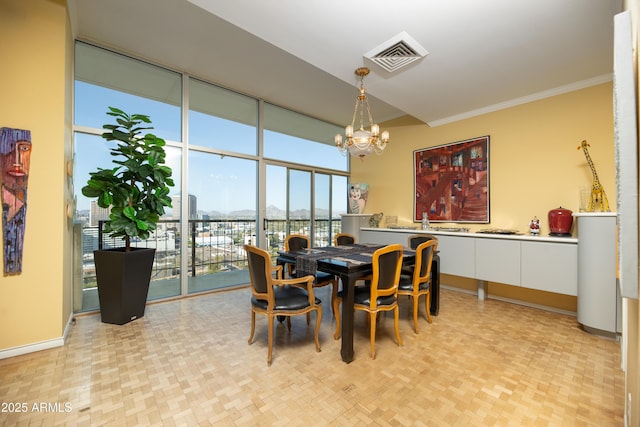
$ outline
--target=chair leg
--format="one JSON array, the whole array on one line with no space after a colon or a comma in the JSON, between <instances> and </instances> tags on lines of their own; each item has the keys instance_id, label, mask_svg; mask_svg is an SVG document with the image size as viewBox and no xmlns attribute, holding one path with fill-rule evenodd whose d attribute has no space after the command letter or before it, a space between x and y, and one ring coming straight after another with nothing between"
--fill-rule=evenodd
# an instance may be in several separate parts
<instances>
[{"instance_id":1,"label":"chair leg","mask_svg":"<svg viewBox=\"0 0 640 427\"><path fill-rule=\"evenodd\" d=\"M291 330L291 316L286 316L287 320L287 325L289 333Z\"/></svg>"},{"instance_id":2,"label":"chair leg","mask_svg":"<svg viewBox=\"0 0 640 427\"><path fill-rule=\"evenodd\" d=\"M316 351L319 352L321 351L319 339L319 334L320 326L322 318L322 310L319 306L316 310L316 324L315 328L314 335L316 346Z\"/></svg>"},{"instance_id":3,"label":"chair leg","mask_svg":"<svg viewBox=\"0 0 640 427\"><path fill-rule=\"evenodd\" d=\"M335 316L336 322L336 329L334 335L334 339L336 340L340 338L341 332L341 321L339 308L341 300L342 299L335 297L332 302L333 311Z\"/></svg>"},{"instance_id":4,"label":"chair leg","mask_svg":"<svg viewBox=\"0 0 640 427\"><path fill-rule=\"evenodd\" d=\"M251 327L250 336L248 340L248 344L251 345L253 340L255 329L255 311L252 310L251 315Z\"/></svg>"},{"instance_id":5,"label":"chair leg","mask_svg":"<svg viewBox=\"0 0 640 427\"><path fill-rule=\"evenodd\" d=\"M432 317L430 313L430 312L431 295L429 291L425 296L425 306L428 323L432 324Z\"/></svg>"},{"instance_id":6,"label":"chair leg","mask_svg":"<svg viewBox=\"0 0 640 427\"><path fill-rule=\"evenodd\" d=\"M309 311L306 315L307 325L308 327L310 324L310 313Z\"/></svg>"},{"instance_id":7,"label":"chair leg","mask_svg":"<svg viewBox=\"0 0 640 427\"><path fill-rule=\"evenodd\" d=\"M377 313L369 313L370 325L370 338L371 354L371 358L375 360L375 341L376 329Z\"/></svg>"},{"instance_id":8,"label":"chair leg","mask_svg":"<svg viewBox=\"0 0 640 427\"><path fill-rule=\"evenodd\" d=\"M374 359L376 358L376 320L378 317L378 313L369 313L369 338L371 341L371 358Z\"/></svg>"},{"instance_id":9,"label":"chair leg","mask_svg":"<svg viewBox=\"0 0 640 427\"><path fill-rule=\"evenodd\" d=\"M274 329L274 316L272 315L268 315L268 366L271 366L272 358L273 341Z\"/></svg>"},{"instance_id":10,"label":"chair leg","mask_svg":"<svg viewBox=\"0 0 640 427\"><path fill-rule=\"evenodd\" d=\"M402 346L402 342L399 331L399 309L397 305L394 309L394 321L395 331L399 347L400 346Z\"/></svg>"},{"instance_id":11,"label":"chair leg","mask_svg":"<svg viewBox=\"0 0 640 427\"><path fill-rule=\"evenodd\" d=\"M414 330L417 335L418 333L418 322L419 302L419 295L415 295L411 297L413 305L413 314Z\"/></svg>"}]
</instances>

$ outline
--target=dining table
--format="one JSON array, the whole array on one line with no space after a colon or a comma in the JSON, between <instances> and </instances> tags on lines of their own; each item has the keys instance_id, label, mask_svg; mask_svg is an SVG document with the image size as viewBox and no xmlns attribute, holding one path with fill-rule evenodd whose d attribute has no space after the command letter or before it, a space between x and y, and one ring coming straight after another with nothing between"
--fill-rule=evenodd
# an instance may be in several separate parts
<instances>
[{"instance_id":1,"label":"dining table","mask_svg":"<svg viewBox=\"0 0 640 427\"><path fill-rule=\"evenodd\" d=\"M356 244L309 248L290 251L278 251L277 264L283 264L292 263L296 265L296 276L313 275L318 271L335 275L340 278L343 288L342 309L341 358L346 363L350 363L354 358L353 336L354 328L354 289L357 281L371 274L373 269L372 256L376 250L386 245L361 243ZM403 266L409 266L415 264L415 251L404 247L403 252Z\"/></svg>"}]
</instances>

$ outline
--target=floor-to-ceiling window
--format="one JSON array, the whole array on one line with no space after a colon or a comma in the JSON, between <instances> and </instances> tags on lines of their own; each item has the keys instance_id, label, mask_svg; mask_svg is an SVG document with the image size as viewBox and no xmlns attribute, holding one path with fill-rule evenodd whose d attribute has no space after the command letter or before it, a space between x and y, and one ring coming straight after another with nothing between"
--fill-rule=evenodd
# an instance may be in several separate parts
<instances>
[{"instance_id":1,"label":"floor-to-ceiling window","mask_svg":"<svg viewBox=\"0 0 640 427\"><path fill-rule=\"evenodd\" d=\"M102 125L111 121L106 112L110 105L131 113L147 114L153 122L154 133L167 141L167 163L172 168L176 186L171 190L172 206L163 217L150 243L157 249L149 298L153 299L248 283L243 245L249 243L276 250L288 232L308 232L318 244L328 243L340 227L340 214L346 212L346 192L348 176L348 159L340 155L331 142L332 138L340 129L336 126L173 71L85 43L76 42L74 140L75 148L74 190L77 201L75 219L77 236L76 261L83 268L77 268L75 311L89 310L98 308L92 251L100 247L120 246L118 242L104 238L98 241L100 223L108 219L108 213L80 193L89 173L99 167L110 167L109 144L100 137Z\"/></svg>"},{"instance_id":2,"label":"floor-to-ceiling window","mask_svg":"<svg viewBox=\"0 0 640 427\"><path fill-rule=\"evenodd\" d=\"M188 79L188 178L186 186L190 201L195 205L190 209L188 228L188 293L246 283L249 281L243 244L255 243L257 213L257 175L258 171L257 152L258 100L193 78Z\"/></svg>"},{"instance_id":3,"label":"floor-to-ceiling window","mask_svg":"<svg viewBox=\"0 0 640 427\"><path fill-rule=\"evenodd\" d=\"M167 165L172 168L176 185L171 190L172 197L179 196L181 189L181 137L182 131L181 108L181 74L84 43L77 43L75 56L74 117L74 174L73 178L76 203L75 219L76 241L74 260L83 267L74 269L78 272L74 280L74 311L94 309L98 307L93 253L95 249L122 246L121 242L117 242L106 238L99 240L99 228L102 222L108 219L109 212L81 194L81 189L86 183L90 173L100 167L113 168L109 151L113 144L100 137L103 124L113 123L113 118L106 114L109 106L119 108L126 112L148 115L152 121L152 133L167 140ZM156 247L156 254L149 293L149 300L180 295L179 268L180 254L178 220L174 209L169 209L150 240L142 244Z\"/></svg>"}]
</instances>

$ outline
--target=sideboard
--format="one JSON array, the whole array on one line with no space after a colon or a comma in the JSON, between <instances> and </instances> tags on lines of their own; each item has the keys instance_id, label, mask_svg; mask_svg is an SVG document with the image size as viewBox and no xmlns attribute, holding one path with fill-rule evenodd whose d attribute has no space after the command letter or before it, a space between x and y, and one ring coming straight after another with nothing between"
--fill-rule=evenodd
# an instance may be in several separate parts
<instances>
[{"instance_id":1,"label":"sideboard","mask_svg":"<svg viewBox=\"0 0 640 427\"><path fill-rule=\"evenodd\" d=\"M435 235L439 239L438 249L440 253L440 273L477 279L478 284L478 298L482 300L486 297L488 281L562 294L576 296L578 292L578 238L565 237L492 234L430 230L367 228L360 228L360 241L386 244L399 243L406 246L410 235L423 233Z\"/></svg>"}]
</instances>

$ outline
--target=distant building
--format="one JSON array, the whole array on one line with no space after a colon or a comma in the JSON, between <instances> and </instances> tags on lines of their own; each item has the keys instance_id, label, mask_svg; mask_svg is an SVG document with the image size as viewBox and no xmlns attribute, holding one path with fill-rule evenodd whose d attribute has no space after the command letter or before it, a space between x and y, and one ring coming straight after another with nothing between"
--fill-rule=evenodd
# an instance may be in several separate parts
<instances>
[{"instance_id":1,"label":"distant building","mask_svg":"<svg viewBox=\"0 0 640 427\"><path fill-rule=\"evenodd\" d=\"M110 210L109 208L103 208L97 205L97 201L91 201L90 210L90 214L89 218L90 226L94 227L98 226L99 221L109 220Z\"/></svg>"},{"instance_id":2,"label":"distant building","mask_svg":"<svg viewBox=\"0 0 640 427\"><path fill-rule=\"evenodd\" d=\"M189 194L188 197L188 219L197 219L197 196ZM172 198L172 219L180 219L181 209L181 195L173 195Z\"/></svg>"}]
</instances>

